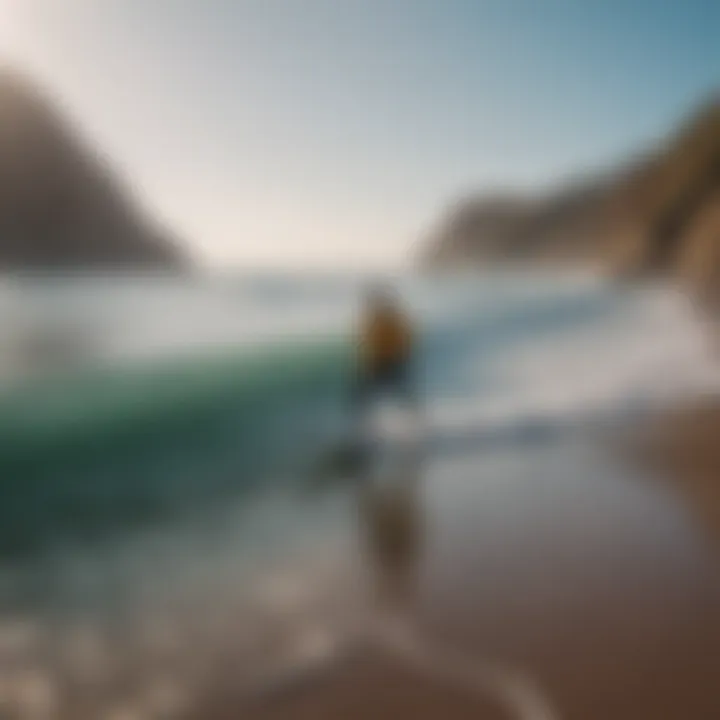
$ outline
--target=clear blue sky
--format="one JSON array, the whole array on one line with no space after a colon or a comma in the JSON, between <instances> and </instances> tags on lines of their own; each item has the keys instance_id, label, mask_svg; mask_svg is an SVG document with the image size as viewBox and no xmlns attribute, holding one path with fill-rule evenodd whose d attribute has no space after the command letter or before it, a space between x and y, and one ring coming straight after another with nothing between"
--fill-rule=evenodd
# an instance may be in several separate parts
<instances>
[{"instance_id":1,"label":"clear blue sky","mask_svg":"<svg viewBox=\"0 0 720 720\"><path fill-rule=\"evenodd\" d=\"M73 116L136 185L150 209L187 238L201 258L213 264L379 264L400 262L414 241L436 220L448 202L468 192L504 186L543 187L575 172L608 164L660 137L720 85L720 1L701 0L0 0L0 39L7 57L36 75L62 99Z\"/></svg>"}]
</instances>

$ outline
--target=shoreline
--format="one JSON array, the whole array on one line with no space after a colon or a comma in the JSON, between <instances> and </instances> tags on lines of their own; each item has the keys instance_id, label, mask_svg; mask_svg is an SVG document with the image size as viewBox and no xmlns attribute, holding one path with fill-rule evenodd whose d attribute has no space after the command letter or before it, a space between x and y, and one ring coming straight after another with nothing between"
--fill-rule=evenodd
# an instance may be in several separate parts
<instances>
[{"instance_id":1,"label":"shoreline","mask_svg":"<svg viewBox=\"0 0 720 720\"><path fill-rule=\"evenodd\" d=\"M710 463L720 463L720 451L713 447L720 407L710 402L694 411L676 409L644 424L636 433L653 441L644 447L633 437L635 457L591 432L553 437L539 443L504 445L402 466L387 484L343 486L328 490L342 503L341 537L332 536L329 560L313 574L300 555L259 587L247 587L256 600L227 592L212 593L197 611L199 626L177 625L178 637L159 637L158 656L127 656L128 683L137 676L140 686L118 685L134 717L146 719L145 701L180 709L171 720L313 720L416 717L420 720L473 717L479 720L607 720L720 718L717 673L720 654L720 533L712 542L700 510L708 503L720 509L720 491L705 489L720 464L701 463L693 442L707 442ZM708 470L700 484L690 476L674 479L669 469L686 467L651 451L654 443L692 468ZM134 649L133 634L122 631L106 649L118 663L125 641ZM68 698L80 720L91 697L78 686ZM145 700L135 692L156 679L158 684ZM521 703L507 703L508 688ZM208 665L195 663L206 650ZM314 549L305 559L318 562ZM184 599L173 598L169 611Z\"/></svg>"},{"instance_id":2,"label":"shoreline","mask_svg":"<svg viewBox=\"0 0 720 720\"><path fill-rule=\"evenodd\" d=\"M649 717L665 720L720 717L716 680L720 653L720 531L710 547L705 532L706 521L687 509L687 498L711 502L720 529L720 487L709 491L690 476L672 478L669 461L641 453L631 459L622 450L608 448L597 438L550 441L545 447L507 448L460 459L440 460L437 467L426 469L420 495L371 522L393 522L394 531L374 529L376 546L364 560L397 581L385 584L395 609L412 620L414 639L425 646L426 672L419 675L407 656L393 654L393 634L346 662L332 663L293 689L270 696L242 716L254 720L396 717L407 712L421 719L460 717L554 720L565 718L633 720ZM503 669L533 688L543 708L524 715L498 700L497 686L476 684L477 695L448 681L443 666L447 658L463 658L460 677L478 668ZM697 423L706 433L700 441L712 443L713 429L720 425L720 406L710 402L699 410L674 410L646 423L641 432L668 449L660 429L674 435L679 448L694 457ZM190 718L229 719L241 707L230 695L218 695ZM698 455L690 466L673 465L673 474L697 467L711 473L720 468L720 448L711 448L704 464ZM398 539L397 533L418 533L418 512L433 532L419 540ZM510 494L521 500L514 509L504 501Z\"/></svg>"}]
</instances>

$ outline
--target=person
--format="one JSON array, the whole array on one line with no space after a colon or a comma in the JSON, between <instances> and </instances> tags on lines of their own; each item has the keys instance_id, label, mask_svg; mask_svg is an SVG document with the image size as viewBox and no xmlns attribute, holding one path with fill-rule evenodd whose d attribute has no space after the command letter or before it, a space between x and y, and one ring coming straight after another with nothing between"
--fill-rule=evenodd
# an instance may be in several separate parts
<instances>
[{"instance_id":1,"label":"person","mask_svg":"<svg viewBox=\"0 0 720 720\"><path fill-rule=\"evenodd\" d=\"M413 380L413 363L415 351L415 336L409 317L405 314L388 289L377 286L371 289L367 298L358 341L359 352L355 396L356 409L362 414L366 412L371 401L379 396L390 395L400 399L406 405L417 411L418 407L417 393Z\"/></svg>"}]
</instances>

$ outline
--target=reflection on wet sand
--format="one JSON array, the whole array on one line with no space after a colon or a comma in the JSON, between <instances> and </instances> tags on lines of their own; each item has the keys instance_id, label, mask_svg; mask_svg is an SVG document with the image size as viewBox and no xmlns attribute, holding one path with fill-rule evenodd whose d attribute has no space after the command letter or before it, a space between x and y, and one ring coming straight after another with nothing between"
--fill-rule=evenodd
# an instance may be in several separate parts
<instances>
[{"instance_id":1,"label":"reflection on wet sand","mask_svg":"<svg viewBox=\"0 0 720 720\"><path fill-rule=\"evenodd\" d=\"M422 455L416 447L403 453L393 471L381 477L365 477L358 487L358 507L365 552L373 579L376 596L381 608L395 616L402 614L411 614L417 586L425 527L421 494Z\"/></svg>"},{"instance_id":2,"label":"reflection on wet sand","mask_svg":"<svg viewBox=\"0 0 720 720\"><path fill-rule=\"evenodd\" d=\"M477 654L465 654L432 638L419 620L420 575L426 538L427 526L422 490L424 452L420 445L401 448L393 457L392 470L377 476L369 475L361 479L358 489L358 506L367 561L372 576L377 604L376 618L366 629L365 645L374 655L373 663L391 662L384 675L379 676L372 716L390 716L392 694L382 688L406 685L415 701L411 713L416 717L471 717L488 719L509 718L524 720L556 720L559 716L540 688L523 673ZM440 708L434 711L429 708L442 697ZM460 698L466 703L462 710L456 706Z\"/></svg>"}]
</instances>

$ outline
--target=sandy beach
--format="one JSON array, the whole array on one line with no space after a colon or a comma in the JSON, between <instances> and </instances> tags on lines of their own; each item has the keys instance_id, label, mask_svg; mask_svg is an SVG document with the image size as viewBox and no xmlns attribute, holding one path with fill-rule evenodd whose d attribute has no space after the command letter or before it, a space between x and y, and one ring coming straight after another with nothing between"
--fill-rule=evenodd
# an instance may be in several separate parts
<instances>
[{"instance_id":1,"label":"sandy beach","mask_svg":"<svg viewBox=\"0 0 720 720\"><path fill-rule=\"evenodd\" d=\"M640 433L631 453L637 461L645 464L653 470L659 482L667 484L687 506L708 537L708 543L717 545L720 541L720 403L709 401L682 405L659 417Z\"/></svg>"},{"instance_id":2,"label":"sandy beach","mask_svg":"<svg viewBox=\"0 0 720 720\"><path fill-rule=\"evenodd\" d=\"M86 382L50 403L41 392L6 414L6 432L14 431L16 417L36 418L23 431L30 480L11 484L1 525L6 548L24 547L28 555L8 553L0 571L0 718L14 720L188 720L399 717L558 720L717 719L720 715L717 678L720 637L717 409L708 403L652 416L649 411L668 397L686 397L715 378L704 337L683 299L665 288L614 289L573 280L527 279L456 288L457 297L419 287L417 300L440 314L425 347L427 439L403 431L396 414L379 412L374 458L363 472L325 461L329 437L320 438L344 387L335 346L321 343L308 355L283 355L250 367L203 357L185 366L185 372L118 372L99 383ZM69 429L84 428L75 454L41 433L63 410ZM132 389L147 402L131 406L133 422L119 433L112 423ZM293 450L300 444L320 453L319 462L298 463ZM345 297L332 286L328 292L334 308Z\"/></svg>"},{"instance_id":3,"label":"sandy beach","mask_svg":"<svg viewBox=\"0 0 720 720\"><path fill-rule=\"evenodd\" d=\"M370 498L358 498L358 537L365 554L357 570L372 600L351 636L340 641L334 652L257 693L242 694L231 676L188 717L277 719L398 717L439 718L618 719L711 720L720 716L717 676L720 651L719 495L712 483L720 456L711 439L719 411L708 407L656 421L640 456L611 451L595 438L578 435L555 443L539 442L482 454L468 453L426 465L415 478L401 477ZM650 454L649 449L658 444L664 454Z\"/></svg>"},{"instance_id":4,"label":"sandy beach","mask_svg":"<svg viewBox=\"0 0 720 720\"><path fill-rule=\"evenodd\" d=\"M0 717L102 718L143 720L156 718L280 720L340 718L476 718L480 720L638 720L715 720L720 714L717 679L720 651L720 499L716 483L720 457L715 440L720 410L709 405L677 410L624 434L632 443L614 447L603 437L579 431L435 457L398 463L382 478L323 489L295 512L336 502L339 535L325 525L316 535L327 540L306 556L297 547L293 561L270 576L235 588L227 583L193 602L177 596L160 619L175 626L148 628L118 625L104 656L97 645L75 638L75 660L43 641L42 627L2 627L0 650L16 654L0 692ZM167 566L161 584L172 581Z\"/></svg>"}]
</instances>

